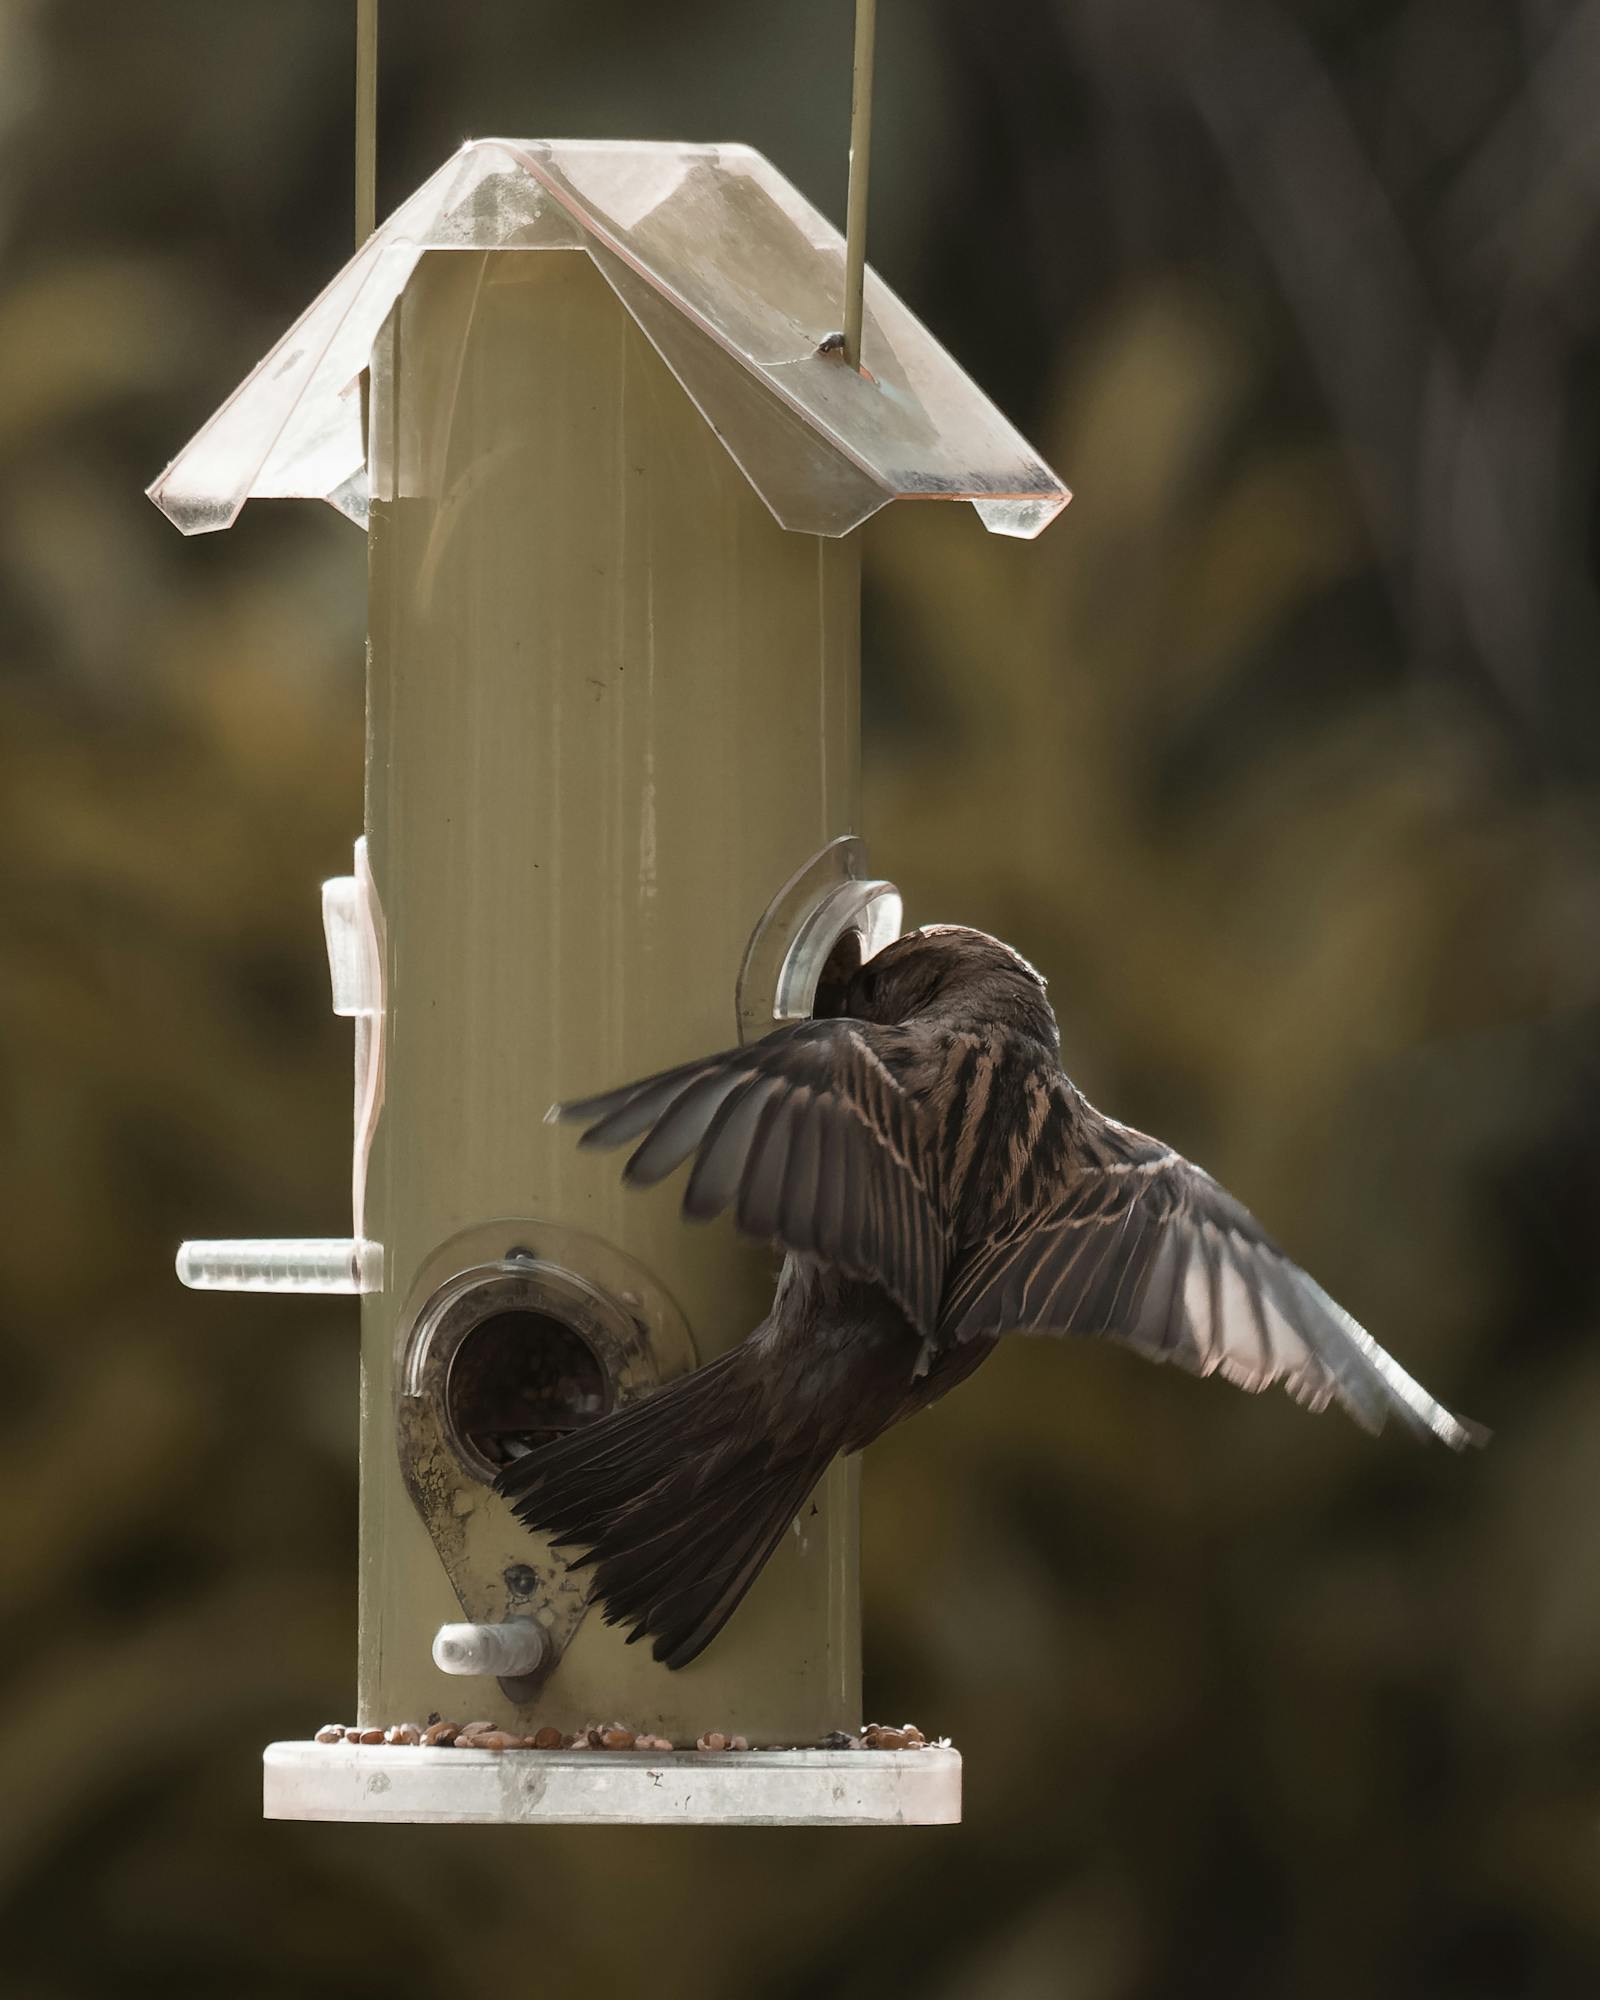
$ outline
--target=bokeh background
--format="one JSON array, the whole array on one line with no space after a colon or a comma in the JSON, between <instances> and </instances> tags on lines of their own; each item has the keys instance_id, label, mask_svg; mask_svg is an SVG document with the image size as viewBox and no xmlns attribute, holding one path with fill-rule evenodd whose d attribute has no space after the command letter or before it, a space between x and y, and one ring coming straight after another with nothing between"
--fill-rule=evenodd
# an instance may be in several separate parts
<instances>
[{"instance_id":1,"label":"bokeh background","mask_svg":"<svg viewBox=\"0 0 1600 2000\"><path fill-rule=\"evenodd\" d=\"M1169 2000L1169 1996L1582 1996L1600 1990L1600 1374L1594 1246L1600 1179L1600 684L1596 672L1600 5L1548 0L885 0L871 255L1080 494L1034 547L986 537L967 509L892 508L865 532L868 834L919 919L970 920L1009 937L1050 973L1075 1074L1097 1101L1168 1136L1227 1180L1434 1389L1498 1433L1467 1461L1087 1347L1015 1343L950 1404L874 1449L865 1480L867 1707L955 1736L968 1760L960 1833L500 1831L262 1825L258 1747L349 1710L354 1636L355 1328L349 1304L188 1297L170 1275L179 1236L320 1233L347 1211L349 1026L329 1016L315 885L345 867L359 819L364 550L331 509L258 504L227 537L180 541L140 490L349 252L353 7L330 0L8 0L0 9L0 1287L7 1360L0 1428L0 1940L7 1995L430 1996L458 1990ZM387 3L382 30L380 213L471 132L751 139L833 214L842 214L850 25L846 0Z\"/></svg>"}]
</instances>

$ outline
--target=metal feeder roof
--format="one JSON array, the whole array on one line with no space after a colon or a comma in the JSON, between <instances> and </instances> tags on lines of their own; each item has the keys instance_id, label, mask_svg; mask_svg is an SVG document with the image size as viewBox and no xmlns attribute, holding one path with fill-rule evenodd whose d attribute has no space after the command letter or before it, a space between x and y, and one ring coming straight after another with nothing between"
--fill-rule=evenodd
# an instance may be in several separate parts
<instances>
[{"instance_id":1,"label":"metal feeder roof","mask_svg":"<svg viewBox=\"0 0 1600 2000\"><path fill-rule=\"evenodd\" d=\"M881 280L867 272L861 374L820 345L842 322L844 240L762 155L745 145L471 140L388 218L150 488L150 497L185 534L228 528L249 497L319 497L364 526L368 496L359 388L378 331L425 250L586 250L781 525L800 532L841 537L895 497L970 500L990 531L1032 539L1071 498L1068 489Z\"/></svg>"}]
</instances>

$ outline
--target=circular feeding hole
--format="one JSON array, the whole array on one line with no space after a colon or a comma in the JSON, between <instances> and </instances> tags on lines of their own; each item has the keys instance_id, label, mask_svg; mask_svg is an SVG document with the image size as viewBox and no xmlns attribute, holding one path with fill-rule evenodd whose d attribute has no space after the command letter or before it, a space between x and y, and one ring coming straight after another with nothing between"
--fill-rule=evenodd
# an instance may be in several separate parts
<instances>
[{"instance_id":1,"label":"circular feeding hole","mask_svg":"<svg viewBox=\"0 0 1600 2000\"><path fill-rule=\"evenodd\" d=\"M845 929L834 942L819 974L812 1013L814 1019L836 1018L842 1011L846 986L863 963L863 937L860 930L852 926Z\"/></svg>"},{"instance_id":2,"label":"circular feeding hole","mask_svg":"<svg viewBox=\"0 0 1600 2000\"><path fill-rule=\"evenodd\" d=\"M561 1318L533 1308L494 1311L463 1337L450 1362L446 1387L447 1421L463 1447L496 1471L517 1457L604 1415L611 1400L606 1372L591 1345Z\"/></svg>"}]
</instances>

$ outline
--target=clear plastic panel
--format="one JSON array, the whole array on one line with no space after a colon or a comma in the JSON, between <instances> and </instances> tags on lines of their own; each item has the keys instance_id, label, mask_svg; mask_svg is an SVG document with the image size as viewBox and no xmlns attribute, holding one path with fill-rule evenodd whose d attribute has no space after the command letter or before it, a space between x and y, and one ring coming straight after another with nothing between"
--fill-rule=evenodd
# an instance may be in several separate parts
<instances>
[{"instance_id":1,"label":"clear plastic panel","mask_svg":"<svg viewBox=\"0 0 1600 2000\"><path fill-rule=\"evenodd\" d=\"M673 303L618 257L592 243L592 259L778 521L786 529L832 537L844 535L890 502L894 495L835 446L790 405L771 394L763 382L682 316Z\"/></svg>"},{"instance_id":2,"label":"clear plastic panel","mask_svg":"<svg viewBox=\"0 0 1600 2000\"><path fill-rule=\"evenodd\" d=\"M1023 539L1034 539L1060 510L1060 506L1046 499L1016 499L995 498L974 500L975 510L987 529L992 533Z\"/></svg>"},{"instance_id":3,"label":"clear plastic panel","mask_svg":"<svg viewBox=\"0 0 1600 2000\"><path fill-rule=\"evenodd\" d=\"M150 489L151 497L185 533L228 527L248 496L325 498L358 523L366 518L359 382L379 329L424 249L586 248L780 522L809 532L841 536L894 496L973 500L993 531L1033 537L1071 497L1064 485L898 299L869 271L861 374L818 346L842 321L843 238L762 156L744 146L482 140L471 142L392 215Z\"/></svg>"}]
</instances>

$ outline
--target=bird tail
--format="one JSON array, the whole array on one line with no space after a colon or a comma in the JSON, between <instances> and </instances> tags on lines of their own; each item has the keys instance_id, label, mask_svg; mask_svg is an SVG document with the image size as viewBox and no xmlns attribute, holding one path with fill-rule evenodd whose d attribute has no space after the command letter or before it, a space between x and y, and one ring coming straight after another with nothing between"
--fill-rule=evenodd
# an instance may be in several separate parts
<instances>
[{"instance_id":1,"label":"bird tail","mask_svg":"<svg viewBox=\"0 0 1600 2000\"><path fill-rule=\"evenodd\" d=\"M833 1439L781 1437L775 1429L749 1342L638 1402L517 1459L500 1473L495 1484L522 1522L557 1543L582 1549L572 1568L591 1567L607 1623L632 1625L628 1643L652 1636L654 1657L671 1668L685 1666L709 1644L737 1608L835 1453Z\"/></svg>"}]
</instances>

